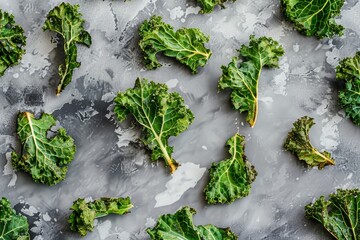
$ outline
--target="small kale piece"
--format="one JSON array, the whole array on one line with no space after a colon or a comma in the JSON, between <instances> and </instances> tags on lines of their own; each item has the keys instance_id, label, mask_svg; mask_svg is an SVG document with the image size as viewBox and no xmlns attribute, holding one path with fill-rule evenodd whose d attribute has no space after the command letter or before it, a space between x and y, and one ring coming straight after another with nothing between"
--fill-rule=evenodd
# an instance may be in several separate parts
<instances>
[{"instance_id":1,"label":"small kale piece","mask_svg":"<svg viewBox=\"0 0 360 240\"><path fill-rule=\"evenodd\" d=\"M193 216L196 212L195 209L188 207L184 207L173 214L168 214L160 216L157 223L155 227L151 229L150 228L146 229L152 240L186 239L191 240L235 240L239 238L228 228L226 229L218 228L212 225L198 226L193 225Z\"/></svg>"},{"instance_id":2,"label":"small kale piece","mask_svg":"<svg viewBox=\"0 0 360 240\"><path fill-rule=\"evenodd\" d=\"M83 44L90 48L91 43L92 43L90 34L86 31L83 26L84 20L78 10L80 5L72 5L68 3L63 3L57 6L48 13L47 18L44 25L43 30L50 30L55 32L61 36L64 40L65 63L59 66L59 72L60 80L56 92L58 96L71 81L74 69L80 67L80 62L77 62L77 48L76 44Z\"/></svg>"},{"instance_id":3,"label":"small kale piece","mask_svg":"<svg viewBox=\"0 0 360 240\"><path fill-rule=\"evenodd\" d=\"M335 160L331 156L331 155L328 151L321 152L312 146L310 142L309 133L311 127L315 124L314 119L307 116L304 116L296 121L293 125L294 126L288 134L286 141L285 140L284 148L297 156L299 160L305 161L307 165L312 167L316 166L320 169L327 165L335 165Z\"/></svg>"},{"instance_id":4,"label":"small kale piece","mask_svg":"<svg viewBox=\"0 0 360 240\"><path fill-rule=\"evenodd\" d=\"M251 183L255 180L257 173L254 167L247 160L244 151L245 145L245 141L244 137L238 134L236 134L228 140L227 144L229 147L229 153L231 154L231 158L222 161L218 163L213 163L210 169L210 181L204 190L207 202L210 204L221 203L230 203L237 199L245 197L250 193Z\"/></svg>"},{"instance_id":5,"label":"small kale piece","mask_svg":"<svg viewBox=\"0 0 360 240\"><path fill-rule=\"evenodd\" d=\"M316 0L318 1L310 0L281 0L283 10L284 14L287 19L295 24L295 28L299 31L307 36L315 36L320 39L326 37L332 37L335 35L343 35L343 26L336 24L334 17L341 15L340 14L341 9L344 3L344 0Z\"/></svg>"},{"instance_id":6,"label":"small kale piece","mask_svg":"<svg viewBox=\"0 0 360 240\"><path fill-rule=\"evenodd\" d=\"M144 133L142 140L145 145L152 151L152 160L164 159L166 165L169 166L172 174L176 169L178 164L171 156L173 148L168 145L168 141L169 137L178 135L187 129L194 119L192 112L185 106L183 98L177 92L169 93L168 88L165 84L158 84L154 82L138 78L133 89L128 89L127 91L118 93L118 96L114 99L115 107L114 111L120 122L125 120L130 113L138 123L142 126Z\"/></svg>"},{"instance_id":7,"label":"small kale piece","mask_svg":"<svg viewBox=\"0 0 360 240\"><path fill-rule=\"evenodd\" d=\"M85 236L88 231L92 232L94 228L94 219L103 217L112 214L122 215L130 212L130 209L133 208L129 197L125 198L101 198L91 202L87 202L83 199L78 199L75 201L70 209L73 211L69 217L69 222L71 230L79 232L81 236Z\"/></svg>"},{"instance_id":8,"label":"small kale piece","mask_svg":"<svg viewBox=\"0 0 360 240\"><path fill-rule=\"evenodd\" d=\"M322 224L326 230L338 240L355 240L359 238L360 234L360 228L359 224L360 220L360 189L354 189L351 190L347 189L343 190L339 188L335 193L329 195L329 200L325 200L325 196L322 196L312 204L308 204L305 208L305 214L307 218L316 220Z\"/></svg>"},{"instance_id":9,"label":"small kale piece","mask_svg":"<svg viewBox=\"0 0 360 240\"><path fill-rule=\"evenodd\" d=\"M16 213L16 212L13 208L12 210L11 204L9 200L3 197L0 201L0 239L3 240L30 240L29 229L29 225L26 217Z\"/></svg>"},{"instance_id":10,"label":"small kale piece","mask_svg":"<svg viewBox=\"0 0 360 240\"><path fill-rule=\"evenodd\" d=\"M6 12L3 12L0 8L0 76L3 76L7 68L8 68L19 63L25 51L23 48L26 44L26 38L24 35L24 31L22 27L16 24L14 20L14 16Z\"/></svg>"},{"instance_id":11,"label":"small kale piece","mask_svg":"<svg viewBox=\"0 0 360 240\"><path fill-rule=\"evenodd\" d=\"M21 142L22 146L20 155L12 151L12 163L15 168L26 172L30 174L35 182L38 182L50 185L57 184L65 178L67 171L67 165L69 165L73 159L76 149L73 139L67 135L66 130L63 128L58 129L56 136L48 139L47 134L56 123L56 119L50 114L43 113L40 119L36 119L32 113L27 112L19 113L18 120L17 132Z\"/></svg>"},{"instance_id":12,"label":"small kale piece","mask_svg":"<svg viewBox=\"0 0 360 240\"><path fill-rule=\"evenodd\" d=\"M235 109L239 110L240 113L247 112L247 121L251 127L254 127L256 123L258 112L258 85L262 69L265 67L273 68L278 67L279 58L285 53L281 45L276 41L271 38L264 37L256 38L252 35L250 38L249 46L243 45L239 50L242 61L239 67L238 66L239 59L235 56L227 67L223 66L221 67L223 72L219 82L219 89L223 90L229 87L232 91L231 96L231 101Z\"/></svg>"},{"instance_id":13,"label":"small kale piece","mask_svg":"<svg viewBox=\"0 0 360 240\"><path fill-rule=\"evenodd\" d=\"M360 50L355 56L343 59L337 67L336 70L336 78L341 81L345 82L345 88L339 92L339 100L340 104L344 109L346 114L355 124L360 126Z\"/></svg>"},{"instance_id":14,"label":"small kale piece","mask_svg":"<svg viewBox=\"0 0 360 240\"><path fill-rule=\"evenodd\" d=\"M219 5L221 8L225 8L224 5L225 2L230 1L230 0L195 0L200 3L202 7L201 12L202 13L210 13L214 10L215 6ZM231 1L235 2L237 0L231 0Z\"/></svg>"},{"instance_id":15,"label":"small kale piece","mask_svg":"<svg viewBox=\"0 0 360 240\"><path fill-rule=\"evenodd\" d=\"M190 68L194 74L197 73L198 67L202 67L206 64L212 53L209 49L205 48L204 44L209 41L209 37L205 36L199 29L191 28L182 28L176 31L174 31L173 27L163 22L161 16L154 16L148 21L144 21L140 27L139 32L141 38L139 45L144 54L145 65L150 71L161 66L156 57L157 53L161 52L168 57L173 57Z\"/></svg>"}]
</instances>

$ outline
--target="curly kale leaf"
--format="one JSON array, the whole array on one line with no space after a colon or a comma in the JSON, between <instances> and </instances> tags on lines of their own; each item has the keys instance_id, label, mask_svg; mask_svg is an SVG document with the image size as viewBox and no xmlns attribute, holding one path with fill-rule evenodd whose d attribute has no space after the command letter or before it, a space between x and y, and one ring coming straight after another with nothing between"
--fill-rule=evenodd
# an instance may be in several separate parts
<instances>
[{"instance_id":1,"label":"curly kale leaf","mask_svg":"<svg viewBox=\"0 0 360 240\"><path fill-rule=\"evenodd\" d=\"M271 38L264 37L256 38L252 35L250 38L249 46L242 46L239 51L243 61L238 68L239 59L235 56L226 68L226 66L222 66L222 70L223 72L219 82L219 89L222 90L229 88L232 90L231 99L234 108L240 111L240 113L247 112L247 121L251 127L254 127L256 123L258 112L258 86L259 80L263 67L267 67L271 68L278 67L279 58L285 53L281 45Z\"/></svg>"},{"instance_id":2,"label":"curly kale leaf","mask_svg":"<svg viewBox=\"0 0 360 240\"><path fill-rule=\"evenodd\" d=\"M196 212L195 209L188 207L184 207L173 214L168 214L160 216L157 223L155 227L151 229L149 227L147 230L148 234L150 235L151 239L158 240L180 239L189 240L235 240L239 238L227 228L227 229L218 228L212 225L198 226L193 225L193 216Z\"/></svg>"},{"instance_id":3,"label":"curly kale leaf","mask_svg":"<svg viewBox=\"0 0 360 240\"><path fill-rule=\"evenodd\" d=\"M3 76L7 68L14 65L18 64L22 57L25 52L23 48L26 43L26 38L24 35L24 31L22 27L16 24L14 20L14 16L6 12L3 12L0 8L0 76Z\"/></svg>"},{"instance_id":4,"label":"curly kale leaf","mask_svg":"<svg viewBox=\"0 0 360 240\"><path fill-rule=\"evenodd\" d=\"M325 196L322 196L317 200L313 203L306 206L305 209L305 213L307 218L316 220L322 224L328 232L332 234L336 239L341 240L355 240L359 238L360 234L360 224L359 226L360 218L359 209L360 203L360 189L354 189L351 190L347 189L343 190L339 188L335 193L329 195L329 200L325 200Z\"/></svg>"},{"instance_id":5,"label":"curly kale leaf","mask_svg":"<svg viewBox=\"0 0 360 240\"><path fill-rule=\"evenodd\" d=\"M201 239L206 240L236 240L239 238L229 229L231 228L218 228L213 225L206 225L202 226L198 226L197 228L201 237Z\"/></svg>"},{"instance_id":6,"label":"curly kale leaf","mask_svg":"<svg viewBox=\"0 0 360 240\"><path fill-rule=\"evenodd\" d=\"M57 6L48 13L43 30L50 30L55 32L60 35L64 40L65 62L59 66L59 71L60 81L58 85L56 93L59 95L71 81L74 69L80 67L80 62L77 62L77 48L76 44L83 44L90 48L91 43L92 43L90 34L86 31L85 31L83 26L84 20L78 10L80 5L72 5L68 3L63 3Z\"/></svg>"},{"instance_id":7,"label":"curly kale leaf","mask_svg":"<svg viewBox=\"0 0 360 240\"><path fill-rule=\"evenodd\" d=\"M309 133L311 127L315 124L314 119L307 116L304 116L296 121L293 125L291 132L289 132L286 140L284 146L284 148L297 156L299 160L305 161L308 165L312 167L316 166L320 169L327 165L335 165L335 160L331 156L331 155L328 151L321 152L312 146L310 142Z\"/></svg>"},{"instance_id":8,"label":"curly kale leaf","mask_svg":"<svg viewBox=\"0 0 360 240\"><path fill-rule=\"evenodd\" d=\"M228 0L195 0L200 3L202 7L201 12L202 13L210 13L214 10L215 6L219 5L221 8L225 8L224 5L225 2L230 1ZM235 2L237 0L231 0L231 1Z\"/></svg>"},{"instance_id":9,"label":"curly kale leaf","mask_svg":"<svg viewBox=\"0 0 360 240\"><path fill-rule=\"evenodd\" d=\"M339 92L339 100L341 105L344 109L347 116L351 118L351 119L355 124L360 126L360 50L354 57L350 57L345 59L341 61L339 65L336 69L336 78L341 81L345 82L345 88Z\"/></svg>"},{"instance_id":10,"label":"curly kale leaf","mask_svg":"<svg viewBox=\"0 0 360 240\"><path fill-rule=\"evenodd\" d=\"M29 229L29 225L26 217L16 213L14 209L12 209L11 204L9 200L3 197L0 201L0 240L30 240Z\"/></svg>"},{"instance_id":11,"label":"curly kale leaf","mask_svg":"<svg viewBox=\"0 0 360 240\"><path fill-rule=\"evenodd\" d=\"M94 228L94 219L103 217L112 214L122 215L130 212L130 209L133 208L129 197L125 198L101 198L91 202L87 202L83 199L78 199L75 201L70 209L73 211L69 217L69 222L71 230L79 232L81 236L85 236L88 231L92 232Z\"/></svg>"},{"instance_id":12,"label":"curly kale leaf","mask_svg":"<svg viewBox=\"0 0 360 240\"><path fill-rule=\"evenodd\" d=\"M340 11L344 3L344 0L281 0L284 14L287 19L295 24L295 28L301 32L308 36L316 36L317 38L332 37L335 35L343 35L343 26L336 24L335 19L336 16L340 15Z\"/></svg>"},{"instance_id":13,"label":"curly kale leaf","mask_svg":"<svg viewBox=\"0 0 360 240\"><path fill-rule=\"evenodd\" d=\"M168 57L173 57L190 68L193 73L197 73L198 67L202 67L206 64L212 53L209 49L205 48L204 44L209 41L209 37L205 36L199 29L191 28L182 28L176 31L174 31L173 27L163 22L161 16L154 16L148 21L144 21L140 27L139 32L141 38L139 45L144 54L145 64L148 69L151 70L155 69L161 66L156 57L157 53L161 52Z\"/></svg>"},{"instance_id":14,"label":"curly kale leaf","mask_svg":"<svg viewBox=\"0 0 360 240\"><path fill-rule=\"evenodd\" d=\"M229 147L229 153L231 154L231 158L222 161L218 163L213 163L210 169L210 181L204 190L207 202L210 204L221 203L230 203L239 198L245 197L250 193L251 183L255 180L257 173L254 167L246 159L244 151L245 141L244 137L238 134L236 134L228 140L227 144Z\"/></svg>"},{"instance_id":15,"label":"curly kale leaf","mask_svg":"<svg viewBox=\"0 0 360 240\"><path fill-rule=\"evenodd\" d=\"M66 130L63 128L58 129L56 136L48 139L47 134L56 123L56 119L52 115L44 113L40 119L36 119L30 112L19 113L18 120L17 132L21 142L22 146L21 154L19 155L12 151L12 163L15 168L30 173L34 181L50 185L57 184L65 178L67 171L67 165L70 164L73 159L76 149L73 139L67 135Z\"/></svg>"},{"instance_id":16,"label":"curly kale leaf","mask_svg":"<svg viewBox=\"0 0 360 240\"><path fill-rule=\"evenodd\" d=\"M163 159L170 168L172 174L176 169L178 164L171 156L173 148L168 145L168 140L170 136L176 136L187 129L194 119L192 112L185 106L183 98L177 93L168 93L168 87L164 84L157 84L146 79L137 79L134 88L124 92L120 92L115 99L115 107L114 111L120 121L125 120L128 114L131 114L142 127L145 134L142 140L147 147L152 151L152 160Z\"/></svg>"}]
</instances>

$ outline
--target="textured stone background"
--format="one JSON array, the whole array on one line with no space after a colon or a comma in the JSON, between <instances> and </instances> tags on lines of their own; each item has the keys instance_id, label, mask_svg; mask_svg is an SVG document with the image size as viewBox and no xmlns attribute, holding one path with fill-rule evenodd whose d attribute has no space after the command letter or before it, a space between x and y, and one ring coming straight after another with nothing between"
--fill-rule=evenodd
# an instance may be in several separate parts
<instances>
[{"instance_id":1,"label":"textured stone background","mask_svg":"<svg viewBox=\"0 0 360 240\"><path fill-rule=\"evenodd\" d=\"M25 56L20 64L8 70L0 80L0 168L2 173L0 179L1 196L8 197L19 211L29 217L31 224L31 233L34 239L80 239L77 235L70 232L66 222L72 202L78 197L131 196L135 206L131 214L124 216L111 216L97 221L95 231L83 239L149 239L144 229L153 225L157 216L174 211L186 204L197 209L196 224L210 223L223 227L229 226L243 239L305 239L310 240L331 238L319 225L304 218L304 206L318 196L331 193L337 188L359 187L359 143L360 129L345 118L337 103L337 95L340 85L335 80L334 68L342 58L353 55L360 45L360 28L357 20L360 16L360 3L356 0L347 0L338 22L346 28L345 35L331 40L319 40L302 36L287 23L280 12L278 0L239 0L225 9L206 15L197 14L199 9L192 0L133 0L129 2L101 0L74 0L66 2L79 3L86 22L85 26L92 36L94 42L90 48L79 46L78 59L83 65L75 71L73 81L60 97L56 97L57 67L63 60L62 49L55 34L41 30L47 12L62 1L16 0L0 0L0 8L14 14L17 22L22 25L28 37ZM112 101L117 92L133 86L135 79L140 76L168 84L171 89L180 93L196 116L195 121L186 132L170 141L175 148L174 156L183 166L171 177L162 163L156 164L150 162L147 154L136 140L141 132L127 123L119 124L113 116ZM35 184L27 174L12 171L9 154L14 149L19 149L14 127L17 113L23 110L52 113L74 138L78 147L75 159L69 168L67 179L54 187ZM260 114L256 127L251 129L246 125L244 116L231 109L228 92L217 93L217 82L221 73L220 66L228 63L242 43L247 45L249 34L272 36L284 46L286 54L281 60L281 68L263 71L260 83ZM212 37L208 45L214 52L207 66L194 76L184 67L171 60L162 57L165 66L155 71L145 71L137 45L137 29L140 23L155 13L176 27L198 27ZM208 180L207 168L214 162L228 157L224 142L237 131L246 136L246 153L259 174L253 186L251 195L230 205L206 206L202 191ZM304 115L314 117L317 123L311 131L311 138L316 147L330 151L335 157L337 165L323 170L308 169L282 148L283 141L295 120Z\"/></svg>"}]
</instances>

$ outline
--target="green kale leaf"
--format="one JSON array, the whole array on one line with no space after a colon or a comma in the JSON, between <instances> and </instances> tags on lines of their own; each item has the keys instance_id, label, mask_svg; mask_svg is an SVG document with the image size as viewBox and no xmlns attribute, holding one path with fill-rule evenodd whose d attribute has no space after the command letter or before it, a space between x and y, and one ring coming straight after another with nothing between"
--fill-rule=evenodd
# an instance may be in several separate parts
<instances>
[{"instance_id":1,"label":"green kale leaf","mask_svg":"<svg viewBox=\"0 0 360 240\"><path fill-rule=\"evenodd\" d=\"M244 151L245 145L245 141L244 137L238 134L236 134L228 140L227 143L229 147L229 153L231 154L231 158L222 161L218 163L213 163L210 169L210 181L204 190L207 202L210 204L221 203L230 203L239 198L242 198L246 196L250 193L251 183L255 180L257 173L254 167L247 160Z\"/></svg>"},{"instance_id":2,"label":"green kale leaf","mask_svg":"<svg viewBox=\"0 0 360 240\"><path fill-rule=\"evenodd\" d=\"M74 69L80 67L80 62L77 62L77 48L76 44L83 44L90 48L91 43L92 43L90 34L86 31L85 31L83 26L84 20L78 10L80 5L72 5L68 3L63 3L57 6L48 13L47 18L44 25L43 30L50 30L55 32L61 36L64 41L65 63L59 66L59 72L60 80L56 92L58 96L71 81Z\"/></svg>"},{"instance_id":3,"label":"green kale leaf","mask_svg":"<svg viewBox=\"0 0 360 240\"><path fill-rule=\"evenodd\" d=\"M180 239L187 240L235 240L239 238L228 228L226 229L218 228L212 225L198 226L193 225L193 216L196 212L195 209L188 207L184 207L173 214L168 214L160 216L157 223L155 227L151 229L149 227L147 230L148 234L150 235L151 239L158 240Z\"/></svg>"},{"instance_id":4,"label":"green kale leaf","mask_svg":"<svg viewBox=\"0 0 360 240\"><path fill-rule=\"evenodd\" d=\"M337 67L336 70L336 78L341 81L345 82L345 88L339 92L339 98L340 104L344 109L347 116L351 118L351 119L355 124L360 126L360 50L355 56L351 58L351 57L343 59Z\"/></svg>"},{"instance_id":5,"label":"green kale leaf","mask_svg":"<svg viewBox=\"0 0 360 240\"><path fill-rule=\"evenodd\" d=\"M299 31L307 36L316 36L317 38L332 37L335 35L343 35L343 26L336 24L335 19L336 16L340 15L340 11L344 3L344 0L281 0L283 10L284 14L287 19L295 24L295 28Z\"/></svg>"},{"instance_id":6,"label":"green kale leaf","mask_svg":"<svg viewBox=\"0 0 360 240\"><path fill-rule=\"evenodd\" d=\"M204 44L209 41L209 37L205 36L199 29L191 28L182 28L176 31L175 32L172 26L163 22L161 16L154 16L148 21L144 21L140 27L139 32L141 38L139 44L140 47L144 54L145 65L150 71L161 66L156 57L157 53L160 52L169 57L173 57L190 68L195 75L199 66L203 67L206 64L212 53L209 49L205 48Z\"/></svg>"},{"instance_id":7,"label":"green kale leaf","mask_svg":"<svg viewBox=\"0 0 360 240\"><path fill-rule=\"evenodd\" d=\"M0 201L0 240L30 240L29 229L29 225L26 217L16 213L14 209L12 209L11 204L9 200L3 197Z\"/></svg>"},{"instance_id":8,"label":"green kale leaf","mask_svg":"<svg viewBox=\"0 0 360 240\"><path fill-rule=\"evenodd\" d=\"M133 89L129 89L124 92L120 92L115 99L115 107L114 111L120 122L126 119L127 115L131 114L138 123L142 126L144 133L143 142L152 152L152 160L164 159L166 165L169 166L172 174L176 169L178 164L171 156L173 148L168 145L168 140L170 136L176 136L187 129L194 119L192 112L185 106L183 98L177 93L168 93L168 87L164 84L157 84L146 79L140 79L138 78Z\"/></svg>"},{"instance_id":9,"label":"green kale leaf","mask_svg":"<svg viewBox=\"0 0 360 240\"><path fill-rule=\"evenodd\" d=\"M285 53L281 45L271 38L264 37L256 38L252 35L250 38L249 46L242 45L239 51L242 61L239 67L238 66L239 59L235 56L226 68L226 66L222 66L222 70L223 72L219 82L219 89L222 90L229 88L232 90L231 99L234 108L240 111L240 113L247 112L247 121L251 127L254 127L256 123L258 112L258 86L259 80L263 67L267 67L271 68L278 67L279 58Z\"/></svg>"},{"instance_id":10,"label":"green kale leaf","mask_svg":"<svg viewBox=\"0 0 360 240\"><path fill-rule=\"evenodd\" d=\"M206 225L202 226L197 226L197 228L201 237L201 239L206 240L236 240L239 238L229 229L231 228L218 228L213 225Z\"/></svg>"},{"instance_id":11,"label":"green kale leaf","mask_svg":"<svg viewBox=\"0 0 360 240\"><path fill-rule=\"evenodd\" d=\"M71 230L79 232L81 236L85 236L88 231L92 232L94 228L94 219L103 217L112 214L122 215L130 212L130 209L133 208L129 197L125 198L101 198L91 202L87 202L83 199L78 199L75 201L70 209L73 211L69 217L69 222Z\"/></svg>"},{"instance_id":12,"label":"green kale leaf","mask_svg":"<svg viewBox=\"0 0 360 240\"><path fill-rule=\"evenodd\" d=\"M329 195L329 200L325 200L325 196L322 196L317 200L313 203L306 206L305 209L305 213L307 218L316 220L322 224L328 232L332 234L336 239L341 240L355 240L359 238L360 234L360 227L359 225L360 217L359 213L360 209L360 189L354 189L351 190L347 189L343 190L339 188L335 193Z\"/></svg>"},{"instance_id":13,"label":"green kale leaf","mask_svg":"<svg viewBox=\"0 0 360 240\"><path fill-rule=\"evenodd\" d=\"M214 10L215 6L219 5L221 8L225 8L224 5L225 2L230 1L228 0L195 0L200 3L202 7L201 12L202 13L210 13ZM231 1L235 2L237 0L231 0Z\"/></svg>"},{"instance_id":14,"label":"green kale leaf","mask_svg":"<svg viewBox=\"0 0 360 240\"><path fill-rule=\"evenodd\" d=\"M312 167L316 166L320 169L327 165L335 165L335 160L332 158L330 153L326 151L322 152L313 147L310 142L309 133L311 127L315 124L314 119L307 116L304 116L296 121L293 125L291 132L289 132L286 140L284 146L284 148L297 156L299 160L305 161L307 165Z\"/></svg>"},{"instance_id":15,"label":"green kale leaf","mask_svg":"<svg viewBox=\"0 0 360 240\"><path fill-rule=\"evenodd\" d=\"M76 149L73 139L67 135L66 130L63 128L58 129L56 136L49 138L47 136L48 132L50 132L52 127L56 124L56 120L52 115L44 113L40 119L36 119L33 114L27 112L19 113L18 120L17 132L21 142L22 146L20 155L12 151L12 163L15 168L26 172L30 174L35 182L38 182L50 185L57 184L65 178L67 171L67 165L70 164L73 159Z\"/></svg>"},{"instance_id":16,"label":"green kale leaf","mask_svg":"<svg viewBox=\"0 0 360 240\"><path fill-rule=\"evenodd\" d=\"M14 16L6 12L3 12L0 8L0 76L3 76L6 69L10 67L19 63L25 51L23 48L26 44L26 38L24 35L24 31L22 27L16 24L14 20Z\"/></svg>"}]
</instances>

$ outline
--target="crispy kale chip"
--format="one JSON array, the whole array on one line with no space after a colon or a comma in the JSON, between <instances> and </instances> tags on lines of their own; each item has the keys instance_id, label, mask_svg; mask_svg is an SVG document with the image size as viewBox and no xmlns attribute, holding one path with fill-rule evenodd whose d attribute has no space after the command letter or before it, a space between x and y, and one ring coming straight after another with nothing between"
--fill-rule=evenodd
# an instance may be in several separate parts
<instances>
[{"instance_id":1,"label":"crispy kale chip","mask_svg":"<svg viewBox=\"0 0 360 240\"><path fill-rule=\"evenodd\" d=\"M255 180L257 173L253 165L247 161L244 151L245 143L244 137L238 134L236 134L228 140L226 144L230 147L229 152L231 154L231 158L222 161L218 163L213 163L210 169L210 181L204 190L207 202L210 204L221 203L230 203L239 198L242 198L246 196L250 193L251 183Z\"/></svg>"},{"instance_id":2,"label":"crispy kale chip","mask_svg":"<svg viewBox=\"0 0 360 240\"><path fill-rule=\"evenodd\" d=\"M21 142L22 146L20 155L12 151L12 163L15 168L26 172L30 174L35 182L38 182L50 185L57 184L65 178L67 171L67 165L70 164L73 159L76 149L73 139L67 135L66 131L63 127L57 130L56 136L49 138L46 136L51 129L56 123L56 119L50 114L43 113L40 119L36 119L33 114L27 112L19 113L18 120L17 132Z\"/></svg>"},{"instance_id":3,"label":"crispy kale chip","mask_svg":"<svg viewBox=\"0 0 360 240\"><path fill-rule=\"evenodd\" d=\"M168 57L173 57L190 68L194 74L197 73L198 67L202 67L206 64L212 53L209 49L205 48L204 44L209 41L209 37L205 36L199 29L191 28L182 28L176 31L174 31L173 27L163 22L161 16L154 16L148 21L144 21L140 27L139 32L141 38L139 44L140 47L144 54L145 64L148 69L151 70L155 69L161 66L156 57L157 53L161 52Z\"/></svg>"},{"instance_id":4,"label":"crispy kale chip","mask_svg":"<svg viewBox=\"0 0 360 240\"><path fill-rule=\"evenodd\" d=\"M341 105L344 109L346 114L355 124L360 126L360 50L355 56L351 58L351 57L343 59L337 67L336 70L336 78L341 81L345 82L345 88L339 92L339 100Z\"/></svg>"},{"instance_id":5,"label":"crispy kale chip","mask_svg":"<svg viewBox=\"0 0 360 240\"><path fill-rule=\"evenodd\" d=\"M224 5L225 2L230 1L228 0L195 0L200 3L202 7L201 12L202 13L210 13L214 10L215 6L219 5L221 8L225 8ZM231 1L235 2L237 0L231 0Z\"/></svg>"},{"instance_id":6,"label":"crispy kale chip","mask_svg":"<svg viewBox=\"0 0 360 240\"><path fill-rule=\"evenodd\" d=\"M197 240L235 240L239 238L228 228L224 229L216 227L212 225L198 226L194 226L193 221L193 216L196 212L195 209L188 207L184 207L173 214L168 214L160 216L157 223L155 227L151 229L149 227L147 230L148 234L150 235L151 239L158 240L180 239Z\"/></svg>"},{"instance_id":7,"label":"crispy kale chip","mask_svg":"<svg viewBox=\"0 0 360 240\"><path fill-rule=\"evenodd\" d=\"M3 240L30 240L29 229L29 225L27 220L26 217L16 213L14 209L12 209L11 204L9 200L3 197L0 201L0 239Z\"/></svg>"},{"instance_id":8,"label":"crispy kale chip","mask_svg":"<svg viewBox=\"0 0 360 240\"><path fill-rule=\"evenodd\" d=\"M60 80L56 92L58 96L71 81L74 69L80 67L80 62L77 62L77 48L76 44L83 44L90 48L91 43L92 43L90 34L86 31L85 31L83 26L84 20L78 10L80 5L72 5L68 3L63 3L57 6L48 13L47 18L44 25L43 30L50 30L55 32L63 38L64 42L65 59L65 63L59 66L59 72Z\"/></svg>"},{"instance_id":9,"label":"crispy kale chip","mask_svg":"<svg viewBox=\"0 0 360 240\"><path fill-rule=\"evenodd\" d=\"M317 38L332 37L335 35L343 35L343 26L336 24L335 19L336 16L340 15L340 11L344 3L344 0L286 0L281 0L284 14L287 19L295 24L295 28L302 33L308 36L316 36Z\"/></svg>"},{"instance_id":10,"label":"crispy kale chip","mask_svg":"<svg viewBox=\"0 0 360 240\"><path fill-rule=\"evenodd\" d=\"M239 51L242 61L238 67L239 58L234 57L228 66L222 66L222 70L223 72L219 82L219 89L222 90L229 88L232 90L231 99L234 108L240 111L240 113L247 112L247 121L251 127L254 127L256 123L258 112L258 86L259 80L263 67L267 67L271 68L278 67L279 58L285 53L281 45L271 38L264 37L256 38L252 35L250 38L249 46L242 45Z\"/></svg>"},{"instance_id":11,"label":"crispy kale chip","mask_svg":"<svg viewBox=\"0 0 360 240\"><path fill-rule=\"evenodd\" d=\"M91 202L87 202L83 199L78 199L75 201L70 209L73 211L69 217L69 222L71 230L79 232L81 236L85 236L88 231L92 232L94 228L94 219L104 217L110 214L122 215L130 212L130 209L133 208L129 197L125 198L101 198Z\"/></svg>"},{"instance_id":12,"label":"crispy kale chip","mask_svg":"<svg viewBox=\"0 0 360 240\"><path fill-rule=\"evenodd\" d=\"M137 79L134 88L124 92L120 92L115 99L115 107L114 111L120 122L126 119L128 114L131 114L138 123L143 127L144 135L142 139L143 143L152 151L152 160L164 159L166 165L169 166L172 174L176 169L178 164L171 156L173 148L168 145L168 140L170 136L176 136L187 129L194 119L192 112L185 106L183 98L177 93L168 93L168 87L164 84L157 84L146 79Z\"/></svg>"},{"instance_id":13,"label":"crispy kale chip","mask_svg":"<svg viewBox=\"0 0 360 240\"><path fill-rule=\"evenodd\" d=\"M317 200L313 203L306 206L305 209L305 213L307 218L316 220L322 224L328 232L332 234L336 239L341 240L355 240L359 238L360 234L359 222L360 220L359 208L360 204L360 189L345 190L339 189L334 193L329 195L329 200L325 200L325 196L322 196Z\"/></svg>"},{"instance_id":14,"label":"crispy kale chip","mask_svg":"<svg viewBox=\"0 0 360 240\"><path fill-rule=\"evenodd\" d=\"M293 125L291 132L289 132L286 140L284 146L284 148L297 156L299 160L305 161L307 165L312 167L316 166L320 169L327 165L335 165L335 160L331 156L331 155L328 151L321 152L312 146L310 142L309 133L311 127L315 124L314 119L307 116L304 116L296 121Z\"/></svg>"},{"instance_id":15,"label":"crispy kale chip","mask_svg":"<svg viewBox=\"0 0 360 240\"><path fill-rule=\"evenodd\" d=\"M6 12L3 12L0 8L0 76L3 76L7 68L14 65L18 64L22 57L25 52L23 48L26 43L26 38L24 35L24 31L22 27L16 24L14 20L14 16Z\"/></svg>"}]
</instances>

